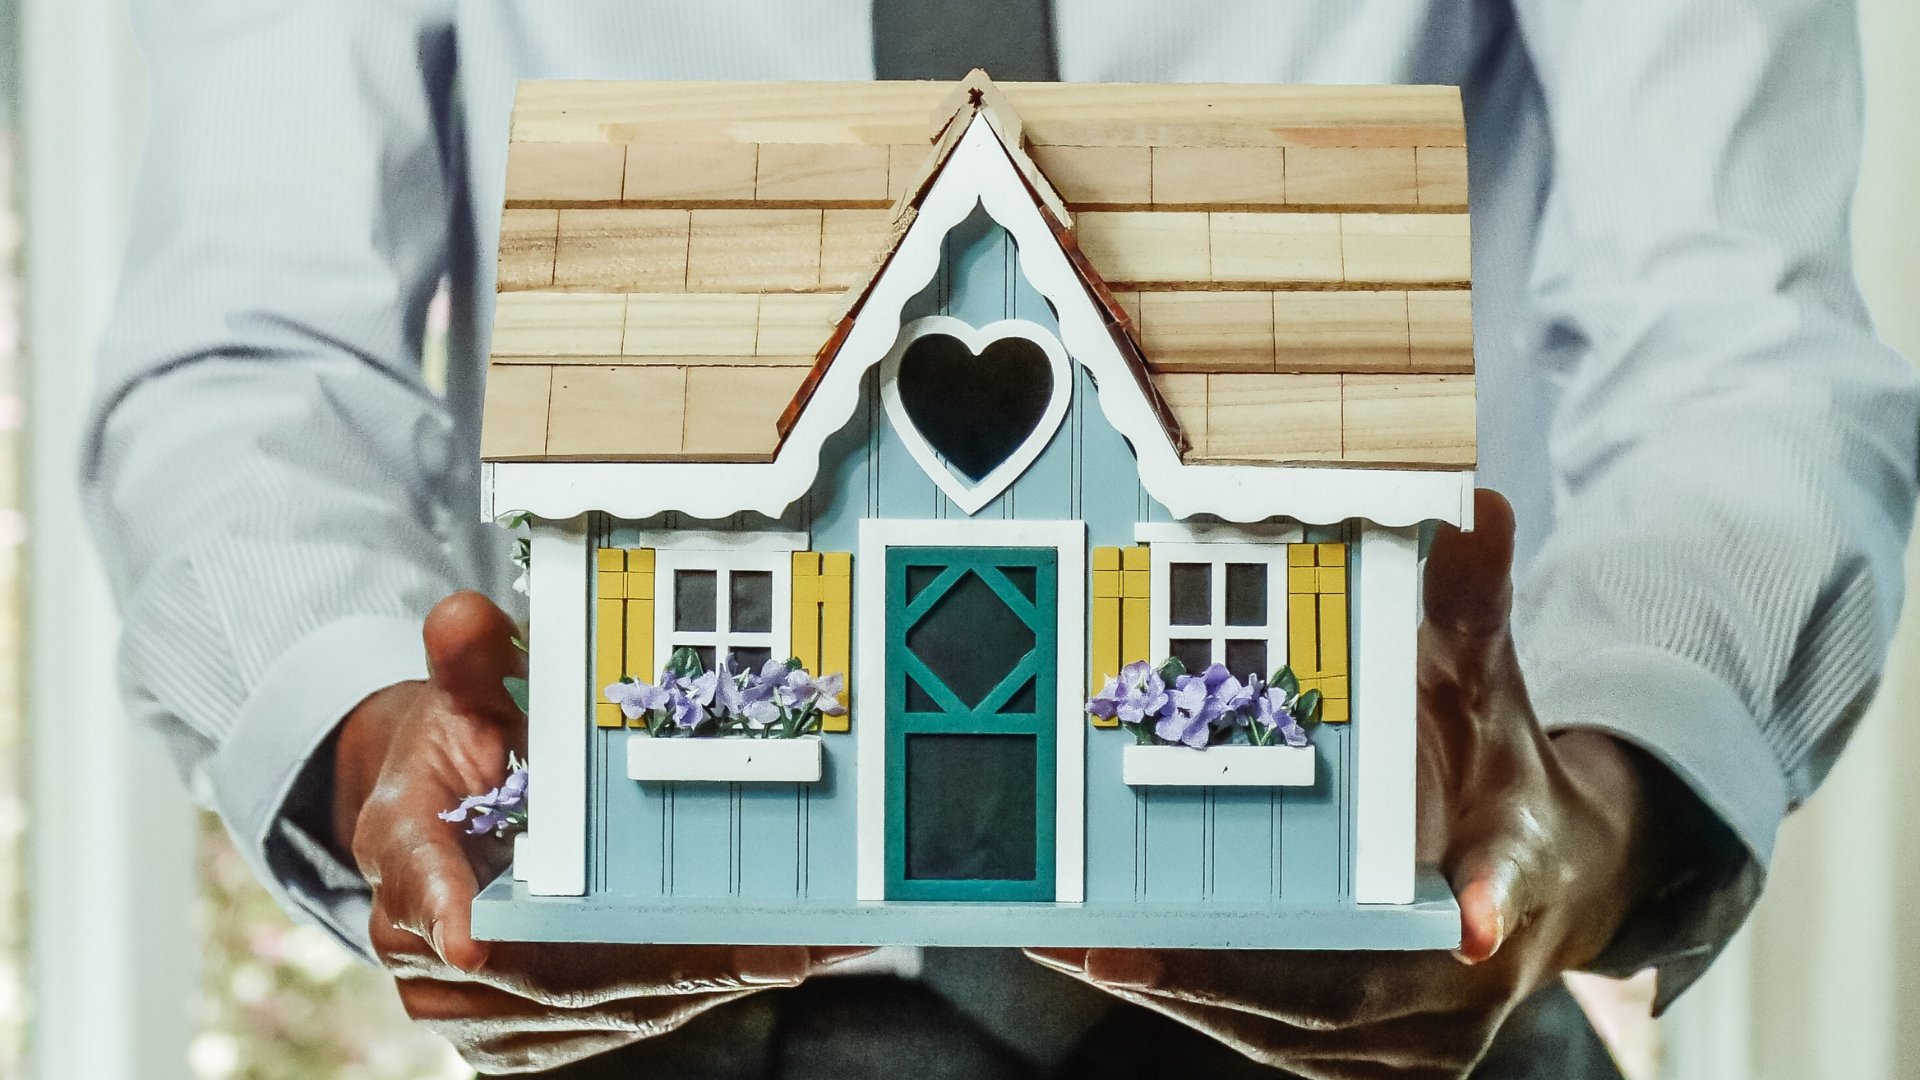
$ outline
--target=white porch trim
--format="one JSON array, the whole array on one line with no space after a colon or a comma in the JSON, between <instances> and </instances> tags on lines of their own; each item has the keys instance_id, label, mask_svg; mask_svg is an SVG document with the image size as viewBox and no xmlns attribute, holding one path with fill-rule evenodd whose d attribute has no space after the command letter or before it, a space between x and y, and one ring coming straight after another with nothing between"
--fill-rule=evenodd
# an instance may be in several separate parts
<instances>
[{"instance_id":1,"label":"white porch trim","mask_svg":"<svg viewBox=\"0 0 1920 1080\"><path fill-rule=\"evenodd\" d=\"M1353 585L1353 647L1352 651L1354 755L1354 899L1361 904L1407 904L1414 901L1417 764L1416 665L1420 597L1417 535L1413 529L1389 529L1362 522L1359 532L1357 578Z\"/></svg>"},{"instance_id":2,"label":"white porch trim","mask_svg":"<svg viewBox=\"0 0 1920 1080\"><path fill-rule=\"evenodd\" d=\"M580 516L565 521L533 521L529 578L529 764L540 776L539 790L530 798L527 839L516 848L517 855L530 856L531 866L515 869L524 876L533 895L580 896L586 892L586 820L588 801L588 742L592 726L590 688L588 602L592 594L587 519Z\"/></svg>"}]
</instances>

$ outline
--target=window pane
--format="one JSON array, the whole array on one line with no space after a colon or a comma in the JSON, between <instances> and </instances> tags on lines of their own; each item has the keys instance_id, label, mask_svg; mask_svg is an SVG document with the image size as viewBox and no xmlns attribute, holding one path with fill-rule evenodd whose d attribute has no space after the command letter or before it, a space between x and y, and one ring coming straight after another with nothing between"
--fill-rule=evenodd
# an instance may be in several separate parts
<instances>
[{"instance_id":1,"label":"window pane","mask_svg":"<svg viewBox=\"0 0 1920 1080\"><path fill-rule=\"evenodd\" d=\"M735 646L730 649L729 656L737 669L757 672L772 658L772 648L763 646Z\"/></svg>"},{"instance_id":2,"label":"window pane","mask_svg":"<svg viewBox=\"0 0 1920 1080\"><path fill-rule=\"evenodd\" d=\"M1263 640L1230 640L1226 642L1224 662L1235 677L1245 680L1250 674L1264 677L1269 673L1267 669L1267 642Z\"/></svg>"},{"instance_id":3,"label":"window pane","mask_svg":"<svg viewBox=\"0 0 1920 1080\"><path fill-rule=\"evenodd\" d=\"M1268 568L1265 564L1232 563L1226 566L1225 620L1227 625L1240 626L1267 626Z\"/></svg>"},{"instance_id":4,"label":"window pane","mask_svg":"<svg viewBox=\"0 0 1920 1080\"><path fill-rule=\"evenodd\" d=\"M910 734L906 736L906 810L905 877L926 880L1035 880L1037 864L1037 763L1035 738L1026 735Z\"/></svg>"},{"instance_id":5,"label":"window pane","mask_svg":"<svg viewBox=\"0 0 1920 1080\"><path fill-rule=\"evenodd\" d=\"M710 632L716 630L716 601L717 573L710 570L679 570L675 572L674 593L674 628L679 631L698 632Z\"/></svg>"},{"instance_id":6,"label":"window pane","mask_svg":"<svg viewBox=\"0 0 1920 1080\"><path fill-rule=\"evenodd\" d=\"M1170 640L1169 647L1171 655L1181 661L1190 672L1201 672L1212 663L1211 641L1206 639Z\"/></svg>"},{"instance_id":7,"label":"window pane","mask_svg":"<svg viewBox=\"0 0 1920 1080\"><path fill-rule=\"evenodd\" d=\"M1174 563L1169 565L1169 622L1174 625L1206 625L1212 622L1211 579L1212 566L1204 563Z\"/></svg>"},{"instance_id":8,"label":"window pane","mask_svg":"<svg viewBox=\"0 0 1920 1080\"><path fill-rule=\"evenodd\" d=\"M977 706L1037 646L1036 634L979 575L970 570L947 592L938 598L905 635L905 644L967 707Z\"/></svg>"},{"instance_id":9,"label":"window pane","mask_svg":"<svg viewBox=\"0 0 1920 1080\"><path fill-rule=\"evenodd\" d=\"M703 672L715 670L716 649L711 645L696 645L684 642L676 642L669 647L669 655L681 648L691 648L699 658Z\"/></svg>"},{"instance_id":10,"label":"window pane","mask_svg":"<svg viewBox=\"0 0 1920 1080\"><path fill-rule=\"evenodd\" d=\"M733 571L730 575L730 607L729 628L734 631L764 633L772 631L772 573L767 571Z\"/></svg>"}]
</instances>

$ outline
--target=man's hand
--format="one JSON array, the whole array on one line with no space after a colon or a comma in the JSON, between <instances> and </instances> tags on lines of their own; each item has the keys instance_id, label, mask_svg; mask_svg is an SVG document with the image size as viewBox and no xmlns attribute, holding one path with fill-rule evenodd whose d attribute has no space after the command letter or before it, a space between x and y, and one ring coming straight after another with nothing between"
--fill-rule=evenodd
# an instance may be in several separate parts
<instances>
[{"instance_id":1,"label":"man's hand","mask_svg":"<svg viewBox=\"0 0 1920 1080\"><path fill-rule=\"evenodd\" d=\"M1479 1059L1512 1006L1548 979L1595 958L1637 902L1671 865L1670 845L1650 828L1647 785L1658 773L1638 752L1603 734L1574 731L1549 739L1532 713L1509 629L1513 516L1504 498L1478 492L1473 534L1444 528L1432 546L1425 576L1426 615L1419 638L1419 856L1445 873L1461 907L1462 943L1457 953L1388 953L1030 950L1035 959L1199 1029L1258 1060L1319 1080L1386 1076L1461 1077Z\"/></svg>"},{"instance_id":2,"label":"man's hand","mask_svg":"<svg viewBox=\"0 0 1920 1080\"><path fill-rule=\"evenodd\" d=\"M436 816L468 794L487 791L504 781L508 751L525 751L525 720L503 688L502 678L521 670L512 621L484 595L457 593L438 604L424 625L430 675L426 682L395 685L368 697L342 724L336 756L334 826L338 846L350 851L373 891L370 937L409 1014L450 1040L473 1065L488 1073L544 1070L672 1030L708 1009L762 989L795 985L820 966L867 950L788 947L665 947L486 943L470 937L470 908L479 887L506 869L510 845L490 836L471 837Z\"/></svg>"}]
</instances>

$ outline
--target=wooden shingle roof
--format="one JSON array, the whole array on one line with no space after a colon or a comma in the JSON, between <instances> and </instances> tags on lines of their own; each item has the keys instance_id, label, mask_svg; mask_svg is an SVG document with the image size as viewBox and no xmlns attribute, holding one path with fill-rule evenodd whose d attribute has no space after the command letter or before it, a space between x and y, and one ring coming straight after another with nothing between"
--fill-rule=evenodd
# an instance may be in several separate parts
<instances>
[{"instance_id":1,"label":"wooden shingle roof","mask_svg":"<svg viewBox=\"0 0 1920 1080\"><path fill-rule=\"evenodd\" d=\"M993 117L1064 241L1075 248L1120 331L1144 358L1189 462L1306 463L1469 469L1475 454L1469 251L1463 113L1455 88L989 83L971 80ZM836 329L908 222L953 108L955 83L524 82L513 115L483 449L487 461L767 461L817 362L830 360Z\"/></svg>"}]
</instances>

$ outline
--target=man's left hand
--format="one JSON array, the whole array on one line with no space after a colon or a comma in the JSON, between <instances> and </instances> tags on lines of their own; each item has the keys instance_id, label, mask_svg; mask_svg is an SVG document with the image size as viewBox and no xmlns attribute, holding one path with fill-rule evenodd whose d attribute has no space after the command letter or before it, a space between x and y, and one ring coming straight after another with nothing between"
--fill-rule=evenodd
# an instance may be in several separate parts
<instances>
[{"instance_id":1,"label":"man's left hand","mask_svg":"<svg viewBox=\"0 0 1920 1080\"><path fill-rule=\"evenodd\" d=\"M1649 765L1639 751L1599 732L1544 733L1529 704L1509 627L1513 516L1503 498L1481 491L1476 504L1476 532L1442 529L1428 556L1419 656L1419 861L1441 867L1460 905L1462 942L1456 953L1408 953L1033 949L1034 959L1207 1033L1259 1061L1317 1080L1391 1076L1461 1077L1480 1059L1511 1007L1548 980L1594 959L1668 864L1667 842L1653 830L1647 813Z\"/></svg>"}]
</instances>

